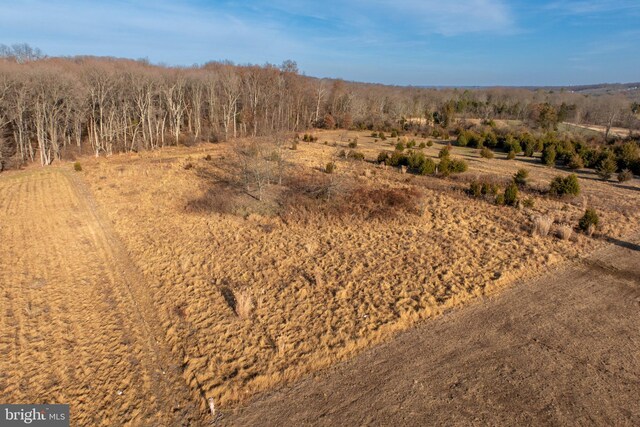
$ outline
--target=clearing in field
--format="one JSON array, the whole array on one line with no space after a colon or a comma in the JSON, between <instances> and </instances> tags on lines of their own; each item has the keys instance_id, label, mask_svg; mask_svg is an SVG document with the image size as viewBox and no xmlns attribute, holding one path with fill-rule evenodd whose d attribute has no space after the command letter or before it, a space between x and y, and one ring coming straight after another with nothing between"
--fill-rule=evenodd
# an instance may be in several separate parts
<instances>
[{"instance_id":1,"label":"clearing in field","mask_svg":"<svg viewBox=\"0 0 640 427\"><path fill-rule=\"evenodd\" d=\"M237 182L240 147L251 147L252 140L82 160L82 172L73 172L71 165L5 174L0 179L3 202L0 217L0 279L3 305L2 328L13 332L2 342L2 396L18 400L50 400L70 402L83 416L79 424L101 420L169 423L207 416L209 398L224 412L247 402L249 398L347 358L417 323L477 296L490 294L519 279L535 275L564 260L582 258L609 239L625 236L637 226L640 191L636 180L622 185L596 180L587 171L579 173L582 197L560 200L542 195L552 177L569 173L546 167L526 157L506 161L506 153L487 160L472 148L453 147L451 156L468 161L469 171L450 180L414 175L373 163L381 150L394 150L395 141L382 141L361 132L321 132L317 141L279 147L284 167L281 181L249 191ZM520 208L496 205L467 195L470 181L481 177L506 180L524 165L530 172L527 196L534 202ZM576 232L559 239L563 225L575 226L587 205L598 210L602 225L594 238ZM424 155L436 160L444 142L419 137ZM531 234L534 217L551 217L550 235L543 237ZM339 152L353 149L364 154L364 161Z\"/></svg>"}]
</instances>

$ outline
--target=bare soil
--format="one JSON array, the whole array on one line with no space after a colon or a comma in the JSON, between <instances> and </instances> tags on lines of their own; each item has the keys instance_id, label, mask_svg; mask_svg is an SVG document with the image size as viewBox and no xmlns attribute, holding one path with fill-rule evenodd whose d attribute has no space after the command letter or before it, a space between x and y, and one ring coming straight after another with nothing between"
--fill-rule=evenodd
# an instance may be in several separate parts
<instances>
[{"instance_id":1,"label":"bare soil","mask_svg":"<svg viewBox=\"0 0 640 427\"><path fill-rule=\"evenodd\" d=\"M241 426L274 425L550 425L604 425L633 426L640 423L640 249L640 235L632 241L618 241L588 258L538 279L518 284L496 297L481 299L462 310L451 311L438 318L428 321L388 342L322 373L254 401L247 407L225 417L224 424Z\"/></svg>"}]
</instances>

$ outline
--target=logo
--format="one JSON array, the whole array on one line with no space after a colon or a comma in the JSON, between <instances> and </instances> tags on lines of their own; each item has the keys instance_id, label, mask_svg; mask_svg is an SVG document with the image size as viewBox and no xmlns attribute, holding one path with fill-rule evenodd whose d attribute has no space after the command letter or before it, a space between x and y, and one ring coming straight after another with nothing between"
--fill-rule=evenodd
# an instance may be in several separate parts
<instances>
[{"instance_id":1,"label":"logo","mask_svg":"<svg viewBox=\"0 0 640 427\"><path fill-rule=\"evenodd\" d=\"M0 406L0 426L12 427L19 426L58 427L69 427L69 405L65 404L37 405L27 404L5 404Z\"/></svg>"}]
</instances>

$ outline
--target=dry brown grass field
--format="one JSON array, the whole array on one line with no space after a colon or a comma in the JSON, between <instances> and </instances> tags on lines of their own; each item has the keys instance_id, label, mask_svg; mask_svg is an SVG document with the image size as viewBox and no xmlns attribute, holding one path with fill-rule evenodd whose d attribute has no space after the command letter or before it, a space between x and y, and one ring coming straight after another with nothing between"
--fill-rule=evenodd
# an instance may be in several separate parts
<instances>
[{"instance_id":1,"label":"dry brown grass field","mask_svg":"<svg viewBox=\"0 0 640 427\"><path fill-rule=\"evenodd\" d=\"M298 142L297 149L284 149L290 175L329 178L323 171L329 161L337 164L331 179L356 188L408 195L416 199L415 209L397 209L383 199L379 206L349 209L315 209L300 203L282 207L277 196L287 189L273 184L261 202L241 192L233 182L234 145L243 141L80 160L84 171L75 173L71 164L0 175L0 274L3 330L13 331L1 342L0 397L52 399L68 402L85 416L78 423L129 421L152 423L190 420L207 413L209 397L224 411L246 402L250 397L341 361L419 322L476 297L497 292L518 279L535 276L564 261L584 257L611 238L621 238L638 229L640 186L637 179L623 184L600 181L591 170L578 171L583 195L572 199L557 200L542 194L553 177L570 172L549 168L530 158L507 159L501 152L492 159L481 158L477 149L452 147L452 157L467 160L469 171L448 179L412 175L372 163L382 149L392 151L397 139L378 140L363 132L328 131L316 133L317 143ZM505 182L520 168L529 169L532 207L514 209L471 198L465 192L471 180L480 177ZM598 210L602 226L592 238L575 232L567 240L556 237L564 225L575 226L587 205ZM552 232L545 237L531 235L533 219L543 214L553 219ZM366 161L347 160L336 156L354 138ZM420 150L435 160L444 141ZM336 184L335 194L356 195ZM43 362L51 368L36 373ZM428 140L411 136L418 144Z\"/></svg>"}]
</instances>

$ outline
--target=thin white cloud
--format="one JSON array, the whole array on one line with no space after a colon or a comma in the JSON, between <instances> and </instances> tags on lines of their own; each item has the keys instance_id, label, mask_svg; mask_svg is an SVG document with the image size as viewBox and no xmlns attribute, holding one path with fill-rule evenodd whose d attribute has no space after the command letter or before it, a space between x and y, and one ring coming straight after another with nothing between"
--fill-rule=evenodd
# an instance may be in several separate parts
<instances>
[{"instance_id":1,"label":"thin white cloud","mask_svg":"<svg viewBox=\"0 0 640 427\"><path fill-rule=\"evenodd\" d=\"M154 60L183 63L201 62L210 59L234 58L243 62L258 62L281 56L283 52L297 53L303 50L301 43L282 32L268 22L248 22L238 17L213 8L201 8L167 0L153 1L118 1L106 3L72 0L56 2L44 0L25 0L0 5L0 39L4 43L27 42L37 45L50 54L89 54L142 57L148 56ZM203 58L203 51L209 55Z\"/></svg>"},{"instance_id":2,"label":"thin white cloud","mask_svg":"<svg viewBox=\"0 0 640 427\"><path fill-rule=\"evenodd\" d=\"M373 3L380 5L386 13L405 20L410 24L422 26L421 33L436 33L449 36L472 33L507 33L515 30L516 24L514 14L506 3L500 0L461 0L457 1L425 0L378 0Z\"/></svg>"},{"instance_id":3,"label":"thin white cloud","mask_svg":"<svg viewBox=\"0 0 640 427\"><path fill-rule=\"evenodd\" d=\"M564 14L579 15L584 15L600 13L632 12L636 13L640 12L640 2L637 0L569 0L565 1L555 1L546 5L544 9L560 12Z\"/></svg>"}]
</instances>

